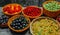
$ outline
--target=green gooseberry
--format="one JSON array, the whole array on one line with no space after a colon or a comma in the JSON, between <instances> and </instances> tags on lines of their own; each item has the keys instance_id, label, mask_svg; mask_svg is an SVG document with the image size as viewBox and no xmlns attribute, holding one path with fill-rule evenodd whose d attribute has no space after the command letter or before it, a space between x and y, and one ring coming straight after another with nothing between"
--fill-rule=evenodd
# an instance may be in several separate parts
<instances>
[{"instance_id":1,"label":"green gooseberry","mask_svg":"<svg viewBox=\"0 0 60 35\"><path fill-rule=\"evenodd\" d=\"M59 4L55 2L51 2L49 3L44 5L45 9L52 11L56 11L55 12L60 9L60 5L57 5Z\"/></svg>"}]
</instances>

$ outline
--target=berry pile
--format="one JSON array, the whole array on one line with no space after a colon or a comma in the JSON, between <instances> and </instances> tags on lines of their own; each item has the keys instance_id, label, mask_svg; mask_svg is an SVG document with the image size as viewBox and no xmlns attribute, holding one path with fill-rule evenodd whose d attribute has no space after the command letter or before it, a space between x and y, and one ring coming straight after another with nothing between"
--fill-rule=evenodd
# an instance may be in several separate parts
<instances>
[{"instance_id":1,"label":"berry pile","mask_svg":"<svg viewBox=\"0 0 60 35\"><path fill-rule=\"evenodd\" d=\"M0 18L0 25L5 25L7 22L9 18L9 17L5 15L1 15Z\"/></svg>"},{"instance_id":2,"label":"berry pile","mask_svg":"<svg viewBox=\"0 0 60 35\"><path fill-rule=\"evenodd\" d=\"M50 11L55 12L58 10L60 10L60 3L59 5L56 1L52 1L44 5L44 8Z\"/></svg>"},{"instance_id":3,"label":"berry pile","mask_svg":"<svg viewBox=\"0 0 60 35\"><path fill-rule=\"evenodd\" d=\"M40 9L36 7L31 6L27 7L27 8L23 10L24 14L26 14L28 16L33 16L31 17L36 16L37 16L41 14L41 9Z\"/></svg>"},{"instance_id":4,"label":"berry pile","mask_svg":"<svg viewBox=\"0 0 60 35\"><path fill-rule=\"evenodd\" d=\"M15 14L21 11L22 7L18 4L10 4L6 5L3 9L3 12L6 13L7 12L9 14Z\"/></svg>"},{"instance_id":5,"label":"berry pile","mask_svg":"<svg viewBox=\"0 0 60 35\"><path fill-rule=\"evenodd\" d=\"M14 19L10 25L13 29L18 30L24 29L24 28L28 26L28 21L22 16L18 17L20 18L16 18L15 21Z\"/></svg>"}]
</instances>

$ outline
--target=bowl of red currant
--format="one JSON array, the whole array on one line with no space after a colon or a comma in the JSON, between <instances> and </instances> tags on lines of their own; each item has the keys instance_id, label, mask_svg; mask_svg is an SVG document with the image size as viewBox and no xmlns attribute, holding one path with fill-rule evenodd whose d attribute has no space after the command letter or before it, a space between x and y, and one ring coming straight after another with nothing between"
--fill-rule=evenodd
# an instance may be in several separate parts
<instances>
[{"instance_id":1,"label":"bowl of red currant","mask_svg":"<svg viewBox=\"0 0 60 35\"><path fill-rule=\"evenodd\" d=\"M2 8L3 13L7 15L15 15L21 13L22 9L22 6L19 4L14 3L12 4L8 4L3 7Z\"/></svg>"},{"instance_id":2,"label":"bowl of red currant","mask_svg":"<svg viewBox=\"0 0 60 35\"><path fill-rule=\"evenodd\" d=\"M22 10L23 15L30 18L36 18L42 15L43 14L43 10L40 6L40 8L37 6L28 6Z\"/></svg>"}]
</instances>

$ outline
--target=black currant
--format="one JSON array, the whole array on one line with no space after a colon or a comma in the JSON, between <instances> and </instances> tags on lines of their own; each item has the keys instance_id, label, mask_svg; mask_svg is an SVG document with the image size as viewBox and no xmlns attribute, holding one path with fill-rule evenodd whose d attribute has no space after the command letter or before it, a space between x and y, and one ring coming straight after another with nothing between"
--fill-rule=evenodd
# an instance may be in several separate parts
<instances>
[{"instance_id":1,"label":"black currant","mask_svg":"<svg viewBox=\"0 0 60 35\"><path fill-rule=\"evenodd\" d=\"M25 18L26 17L21 16L20 17L15 19L16 20L13 20L10 26L16 30L24 29L26 26L27 28L28 22Z\"/></svg>"}]
</instances>

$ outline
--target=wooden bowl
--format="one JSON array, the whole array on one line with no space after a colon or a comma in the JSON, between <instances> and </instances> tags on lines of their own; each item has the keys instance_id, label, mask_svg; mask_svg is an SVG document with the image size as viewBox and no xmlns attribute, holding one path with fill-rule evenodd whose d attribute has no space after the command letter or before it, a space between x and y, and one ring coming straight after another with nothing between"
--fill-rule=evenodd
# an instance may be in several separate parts
<instances>
[{"instance_id":1,"label":"wooden bowl","mask_svg":"<svg viewBox=\"0 0 60 35\"><path fill-rule=\"evenodd\" d=\"M30 31L32 35L36 35L33 33L33 30L32 30L32 25L35 22L39 20L46 18L46 19L50 19L56 22L59 27L60 27L60 23L56 20L48 17L44 17L44 16L35 19L30 23ZM59 34L60 34L60 30L59 30ZM37 26L37 25L36 26ZM36 27L35 27L36 28ZM35 30L36 30L36 29Z\"/></svg>"},{"instance_id":2,"label":"wooden bowl","mask_svg":"<svg viewBox=\"0 0 60 35\"><path fill-rule=\"evenodd\" d=\"M10 25L14 19L15 19L21 16L22 15L16 15L12 17L11 17L8 22L8 27L13 31L18 32L22 32L26 30L30 27L30 20L29 18L25 17L27 20L28 22L29 20L29 22L28 26L23 29L19 30L17 30L13 29Z\"/></svg>"},{"instance_id":3,"label":"wooden bowl","mask_svg":"<svg viewBox=\"0 0 60 35\"><path fill-rule=\"evenodd\" d=\"M2 12L7 15L15 15L21 13L22 9L22 6L20 4L12 3L13 4L8 4L3 7L2 8ZM12 12L15 12L11 14L11 11L9 14L8 11L7 11L3 8L7 8L5 7L9 7L8 10L10 9L10 12L12 9ZM16 6L16 9L14 9L14 6ZM19 9L20 6L20 11ZM13 7L12 8L12 6L13 6ZM17 8L17 7L18 7L19 8ZM18 9L18 12L17 10ZM17 11L14 11L15 10Z\"/></svg>"},{"instance_id":4,"label":"wooden bowl","mask_svg":"<svg viewBox=\"0 0 60 35\"><path fill-rule=\"evenodd\" d=\"M58 10L54 12L48 10L44 8L44 5L50 2L53 2L51 1L45 1L43 4L43 12L46 16L53 17L54 18L60 14L60 10ZM60 6L60 3L56 1L54 2L57 2Z\"/></svg>"},{"instance_id":5,"label":"wooden bowl","mask_svg":"<svg viewBox=\"0 0 60 35\"><path fill-rule=\"evenodd\" d=\"M2 25L0 25L0 27L8 27L7 23L6 23Z\"/></svg>"},{"instance_id":6,"label":"wooden bowl","mask_svg":"<svg viewBox=\"0 0 60 35\"><path fill-rule=\"evenodd\" d=\"M40 8L37 6L28 6L22 10L23 15L30 18L36 18L42 15L43 14L43 10L41 6ZM33 16L33 17L25 14L23 10L27 9L29 7L33 7L41 9L40 13L41 12L39 15L35 16Z\"/></svg>"}]
</instances>

